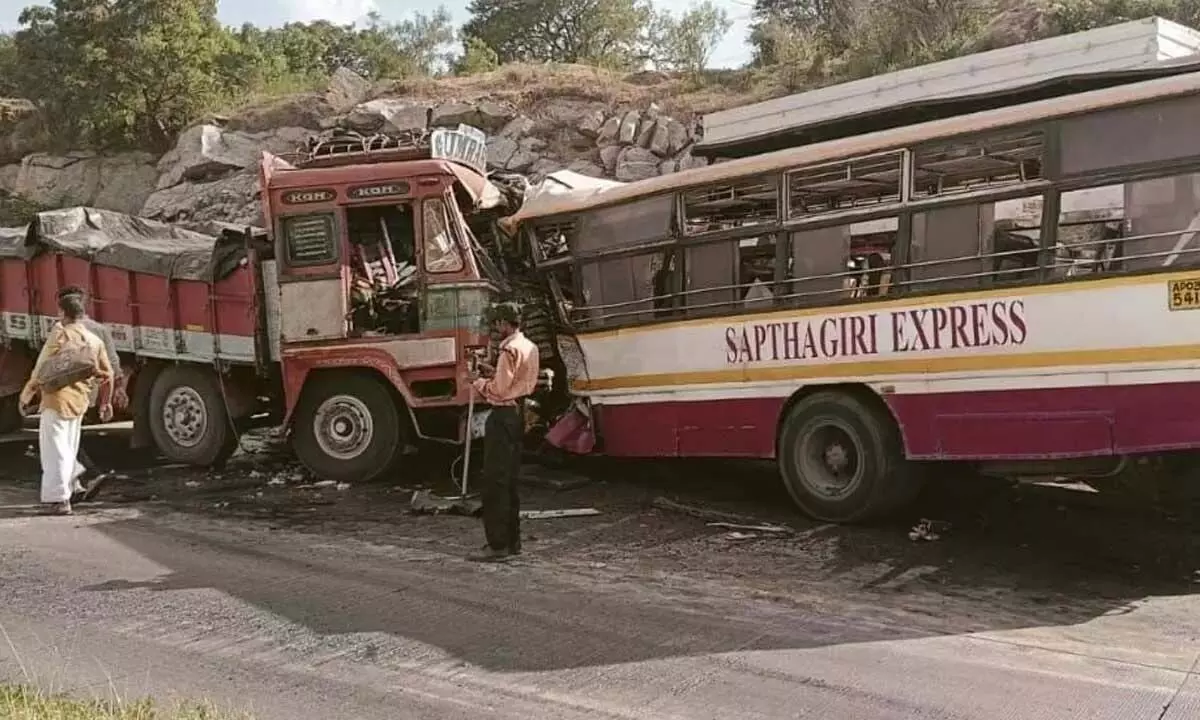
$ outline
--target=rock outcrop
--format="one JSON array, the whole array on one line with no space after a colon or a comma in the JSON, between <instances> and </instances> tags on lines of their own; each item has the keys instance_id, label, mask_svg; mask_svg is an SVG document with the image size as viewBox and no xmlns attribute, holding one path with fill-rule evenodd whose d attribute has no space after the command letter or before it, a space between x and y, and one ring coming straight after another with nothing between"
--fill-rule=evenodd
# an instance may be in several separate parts
<instances>
[{"instance_id":1,"label":"rock outcrop","mask_svg":"<svg viewBox=\"0 0 1200 720\"><path fill-rule=\"evenodd\" d=\"M27 152L32 134L27 114L17 113L0 130L0 163L0 190L43 206L89 205L176 222L218 220L240 223L259 223L257 166L261 151L287 156L320 131L343 127L362 133L391 133L468 124L488 132L488 165L494 170L540 176L565 168L590 175L631 182L704 164L691 156L694 120L689 108L669 114L652 101L672 94L652 84L629 83L605 94L582 82L537 87L527 81L510 88L506 78L469 82L428 83L418 88L377 86L344 68L334 74L325 93L301 94L222 117L210 117L182 133L173 149L160 157L138 152L111 154L76 152L59 155Z\"/></svg>"}]
</instances>

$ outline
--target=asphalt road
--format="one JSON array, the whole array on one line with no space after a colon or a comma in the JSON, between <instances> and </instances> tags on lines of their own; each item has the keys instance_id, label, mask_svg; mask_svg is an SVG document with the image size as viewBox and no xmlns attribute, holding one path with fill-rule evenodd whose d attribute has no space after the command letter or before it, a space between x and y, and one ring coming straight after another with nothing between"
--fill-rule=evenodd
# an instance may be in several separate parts
<instances>
[{"instance_id":1,"label":"asphalt road","mask_svg":"<svg viewBox=\"0 0 1200 720\"><path fill-rule=\"evenodd\" d=\"M205 699L267 719L548 718L713 718L996 719L1181 720L1200 717L1200 595L1131 590L1118 601L1024 610L1008 598L906 588L896 577L868 588L850 576L812 578L803 560L776 562L781 581L774 589L705 563L712 544L670 554L609 553L601 563L591 554L532 549L527 558L503 567L462 561L462 549L478 539L465 519L435 518L466 534L460 544L427 541L403 527L412 519L397 515L393 539L307 532L265 523L176 512L145 503L98 509L73 518L30 517L31 488L0 488L0 678L83 694Z\"/></svg>"}]
</instances>

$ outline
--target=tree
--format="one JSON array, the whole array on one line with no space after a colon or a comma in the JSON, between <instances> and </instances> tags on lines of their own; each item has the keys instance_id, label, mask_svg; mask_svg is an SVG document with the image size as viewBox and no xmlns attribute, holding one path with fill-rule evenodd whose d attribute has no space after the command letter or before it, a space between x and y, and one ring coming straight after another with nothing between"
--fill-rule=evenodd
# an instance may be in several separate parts
<instances>
[{"instance_id":1,"label":"tree","mask_svg":"<svg viewBox=\"0 0 1200 720\"><path fill-rule=\"evenodd\" d=\"M453 61L449 46L455 41L457 35L450 15L444 6L439 6L431 16L418 12L414 13L410 19L386 26L386 32L392 39L398 53L409 59L419 73L427 75L438 74L448 69ZM377 14L371 16L373 26L381 26L382 22Z\"/></svg>"},{"instance_id":2,"label":"tree","mask_svg":"<svg viewBox=\"0 0 1200 720\"><path fill-rule=\"evenodd\" d=\"M495 70L499 65L497 52L480 39L473 37L467 37L463 44L464 49L462 54L458 59L455 65L455 73L459 75L472 75L485 73Z\"/></svg>"},{"instance_id":3,"label":"tree","mask_svg":"<svg viewBox=\"0 0 1200 720\"><path fill-rule=\"evenodd\" d=\"M224 34L216 19L216 0L53 0L50 6L33 6L20 13L21 30L15 36L15 49L21 60L17 83L23 96L39 106L53 136L65 143L84 142L94 144L133 143L153 149L164 149L178 131L219 94L217 60L224 45Z\"/></svg>"},{"instance_id":4,"label":"tree","mask_svg":"<svg viewBox=\"0 0 1200 720\"><path fill-rule=\"evenodd\" d=\"M666 69L681 71L697 74L707 67L713 50L733 24L724 9L717 6L710 0L704 0L683 12L676 18L668 12L659 13L653 26L650 47L654 49L656 64Z\"/></svg>"},{"instance_id":5,"label":"tree","mask_svg":"<svg viewBox=\"0 0 1200 720\"><path fill-rule=\"evenodd\" d=\"M461 30L462 36L476 38L494 50L500 62L539 61L593 64L621 68L630 67L646 56L644 42L653 18L653 10L648 0L528 0L524 2L509 0L472 0L468 8L471 18Z\"/></svg>"},{"instance_id":6,"label":"tree","mask_svg":"<svg viewBox=\"0 0 1200 720\"><path fill-rule=\"evenodd\" d=\"M759 65L775 65L779 62L773 41L779 39L781 31L801 35L820 45L823 50L833 54L840 54L846 51L852 44L860 15L871 4L866 0L755 0L753 11L754 22L751 29L750 42L755 50L755 63Z\"/></svg>"}]
</instances>

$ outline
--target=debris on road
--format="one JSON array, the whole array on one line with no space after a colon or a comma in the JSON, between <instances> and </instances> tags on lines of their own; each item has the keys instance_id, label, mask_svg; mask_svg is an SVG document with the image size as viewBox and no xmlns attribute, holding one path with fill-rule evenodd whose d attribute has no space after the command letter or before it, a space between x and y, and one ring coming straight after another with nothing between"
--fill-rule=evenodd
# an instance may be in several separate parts
<instances>
[{"instance_id":1,"label":"debris on road","mask_svg":"<svg viewBox=\"0 0 1200 720\"><path fill-rule=\"evenodd\" d=\"M476 496L438 497L429 490L415 490L410 501L410 511L415 514L453 514L471 516L478 516L482 511L482 501Z\"/></svg>"},{"instance_id":2,"label":"debris on road","mask_svg":"<svg viewBox=\"0 0 1200 720\"><path fill-rule=\"evenodd\" d=\"M658 509L684 514L712 523L726 523L749 526L758 526L763 524L754 518L726 512L711 510L694 506L682 504L664 497L657 497L651 502L652 506Z\"/></svg>"},{"instance_id":3,"label":"debris on road","mask_svg":"<svg viewBox=\"0 0 1200 720\"><path fill-rule=\"evenodd\" d=\"M743 531L753 533L765 533L777 535L790 535L794 533L793 529L785 526L770 524L761 524L755 525L724 522L710 522L707 526L736 531Z\"/></svg>"},{"instance_id":4,"label":"debris on road","mask_svg":"<svg viewBox=\"0 0 1200 720\"><path fill-rule=\"evenodd\" d=\"M310 486L317 488L336 487L338 482L331 480L323 480L314 483Z\"/></svg>"},{"instance_id":5,"label":"debris on road","mask_svg":"<svg viewBox=\"0 0 1200 720\"><path fill-rule=\"evenodd\" d=\"M351 489L351 484L342 482L335 485L335 489L338 491L345 491Z\"/></svg>"},{"instance_id":6,"label":"debris on road","mask_svg":"<svg viewBox=\"0 0 1200 720\"><path fill-rule=\"evenodd\" d=\"M951 526L948 522L932 520L923 518L909 533L910 540L915 541L936 541L941 539L941 535L949 530Z\"/></svg>"},{"instance_id":7,"label":"debris on road","mask_svg":"<svg viewBox=\"0 0 1200 720\"><path fill-rule=\"evenodd\" d=\"M198 481L193 480L185 482L185 486L189 488L196 488L201 487L202 483Z\"/></svg>"},{"instance_id":8,"label":"debris on road","mask_svg":"<svg viewBox=\"0 0 1200 720\"><path fill-rule=\"evenodd\" d=\"M594 481L589 477L561 470L548 468L539 465L528 464L521 466L520 477L522 482L531 485L561 491L576 489L590 484Z\"/></svg>"},{"instance_id":9,"label":"debris on road","mask_svg":"<svg viewBox=\"0 0 1200 720\"><path fill-rule=\"evenodd\" d=\"M600 511L594 508L579 508L577 509L541 510L528 510L519 512L522 519L545 519L592 516L601 515Z\"/></svg>"},{"instance_id":10,"label":"debris on road","mask_svg":"<svg viewBox=\"0 0 1200 720\"><path fill-rule=\"evenodd\" d=\"M267 484L272 487L278 487L286 485L286 481L280 478L272 478Z\"/></svg>"}]
</instances>

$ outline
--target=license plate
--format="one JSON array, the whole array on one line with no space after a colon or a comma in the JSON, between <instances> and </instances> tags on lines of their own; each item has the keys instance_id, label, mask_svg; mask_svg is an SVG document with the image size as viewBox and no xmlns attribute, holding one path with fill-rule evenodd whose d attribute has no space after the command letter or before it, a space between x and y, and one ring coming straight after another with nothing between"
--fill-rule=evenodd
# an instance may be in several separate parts
<instances>
[{"instance_id":1,"label":"license plate","mask_svg":"<svg viewBox=\"0 0 1200 720\"><path fill-rule=\"evenodd\" d=\"M1170 281L1168 285L1168 293L1169 307L1170 311L1200 309L1200 277Z\"/></svg>"}]
</instances>

